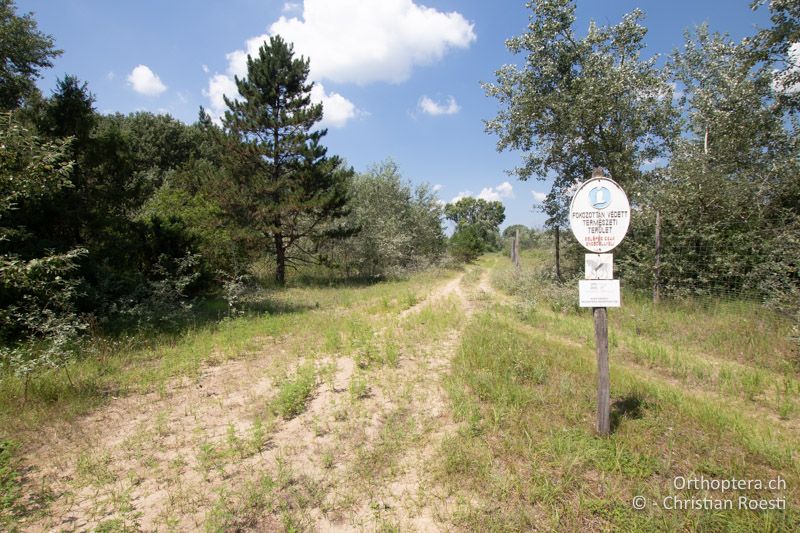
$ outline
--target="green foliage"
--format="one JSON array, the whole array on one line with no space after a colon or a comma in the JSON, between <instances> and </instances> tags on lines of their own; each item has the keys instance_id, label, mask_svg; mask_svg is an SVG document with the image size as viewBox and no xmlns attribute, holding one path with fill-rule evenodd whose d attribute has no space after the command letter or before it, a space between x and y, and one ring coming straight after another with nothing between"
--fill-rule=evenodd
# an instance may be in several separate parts
<instances>
[{"instance_id":1,"label":"green foliage","mask_svg":"<svg viewBox=\"0 0 800 533\"><path fill-rule=\"evenodd\" d=\"M781 108L795 113L800 110L800 94L797 90L797 86L800 81L800 71L797 67L797 44L800 40L800 6L795 0L773 0L769 2L765 0L752 0L751 6L754 10L766 4L768 5L772 27L761 30L747 43L755 55L754 59L761 62L761 68L769 73L774 68L775 94L777 103Z\"/></svg>"},{"instance_id":2,"label":"green foliage","mask_svg":"<svg viewBox=\"0 0 800 533\"><path fill-rule=\"evenodd\" d=\"M459 261L468 262L472 262L482 254L487 251L487 244L479 228L474 225L467 225L456 229L450 240L448 249L451 255Z\"/></svg>"},{"instance_id":3,"label":"green foliage","mask_svg":"<svg viewBox=\"0 0 800 533\"><path fill-rule=\"evenodd\" d=\"M678 102L685 118L686 135L676 142L668 166L638 184L639 215L634 218L630 234L621 248L619 272L632 286L647 287L653 284L655 212L660 211L662 242L660 282L663 293L719 294L744 293L767 300L784 309L788 301L795 301L800 288L794 235L800 215L800 187L797 183L799 146L795 126L785 120L774 104L772 72L752 68L753 54L749 47L732 41L701 26L693 33L687 33L684 49L674 52L669 67L685 89Z\"/></svg>"},{"instance_id":4,"label":"green foliage","mask_svg":"<svg viewBox=\"0 0 800 533\"><path fill-rule=\"evenodd\" d=\"M191 295L192 289L202 274L200 270L201 264L199 255L188 252L184 257L176 257L162 253L155 261L147 275L135 289L131 288L105 308L103 314L105 319L113 319L129 326L134 326L139 329L171 329L178 325L187 317L193 306Z\"/></svg>"},{"instance_id":5,"label":"green foliage","mask_svg":"<svg viewBox=\"0 0 800 533\"><path fill-rule=\"evenodd\" d=\"M237 89L243 100L225 100L229 108L222 120L226 134L217 136L232 156L229 160L233 172L232 195L228 197L230 209L247 217L247 224L268 237L262 245L274 251L276 264L275 279L280 284L285 283L286 266L313 260L313 248L319 240L344 236L344 228L336 221L348 213L346 183L353 170L346 169L338 157L326 157L326 149L319 143L326 130L311 130L323 117L322 104L311 104L310 93L314 84L308 83L309 61L303 57L295 58L292 46L278 36L273 36L259 48L257 57L247 57L247 79L236 78Z\"/></svg>"},{"instance_id":6,"label":"green foliage","mask_svg":"<svg viewBox=\"0 0 800 533\"><path fill-rule=\"evenodd\" d=\"M17 228L9 227L7 220L11 211L19 208L19 203L50 196L62 188L68 186L73 164L68 157L68 144L64 142L46 142L19 121L15 113L0 113L0 145L4 146L0 154L0 215L3 226L0 230L0 241L4 241L21 231Z\"/></svg>"},{"instance_id":7,"label":"green foliage","mask_svg":"<svg viewBox=\"0 0 800 533\"><path fill-rule=\"evenodd\" d=\"M75 341L87 326L75 310L74 304L77 281L68 278L69 273L75 269L75 260L85 252L78 250L62 255L53 255L28 261L5 257L0 264L0 296L9 303L0 313L0 333L8 345L0 347L0 364L26 379L44 369L63 368L75 352Z\"/></svg>"},{"instance_id":8,"label":"green foliage","mask_svg":"<svg viewBox=\"0 0 800 533\"><path fill-rule=\"evenodd\" d=\"M445 217L453 222L458 226L474 225L486 228L488 232L492 230L497 231L498 226L505 220L505 209L501 201L488 201L481 198L464 197L451 204L447 204L444 211Z\"/></svg>"},{"instance_id":9,"label":"green foliage","mask_svg":"<svg viewBox=\"0 0 800 533\"><path fill-rule=\"evenodd\" d=\"M520 224L514 224L504 229L502 233L504 251L510 252L516 231L519 230L520 246L520 250L528 250L537 247L542 236L535 228L529 228Z\"/></svg>"},{"instance_id":10,"label":"green foliage","mask_svg":"<svg viewBox=\"0 0 800 533\"><path fill-rule=\"evenodd\" d=\"M404 181L396 164L389 160L372 167L365 173L354 176L350 182L349 202L350 212L346 219L350 227L361 229L358 233L342 240L330 241L321 247L328 264L344 270L346 275L367 276L371 277L398 274L423 268L429 266L438 260L444 252L445 240L441 222L442 210L435 195L427 184L415 187Z\"/></svg>"},{"instance_id":11,"label":"green foliage","mask_svg":"<svg viewBox=\"0 0 800 533\"><path fill-rule=\"evenodd\" d=\"M3 113L0 117L0 184L0 248L0 338L7 345L0 347L0 365L26 378L41 369L63 367L72 351L74 341L85 326L74 308L77 281L68 276L76 267L76 261L86 250L76 249L60 254L42 252L38 255L24 257L16 253L16 242L25 236L26 229L16 223L12 215L19 204L50 197L67 185L72 165L66 155L68 144L45 142L19 123L13 114Z\"/></svg>"},{"instance_id":12,"label":"green foliage","mask_svg":"<svg viewBox=\"0 0 800 533\"><path fill-rule=\"evenodd\" d=\"M592 22L585 37L579 38L573 30L576 6L574 0L545 0L529 4L532 10L528 32L507 41L507 46L513 54L525 54L523 67L508 65L497 71L497 83L484 85L487 94L498 99L502 111L485 125L488 133L499 135L498 150L521 150L524 154L523 165L514 170L521 179L555 175L553 187L544 203L549 225L565 225L571 187L588 177L594 167L605 167L614 179L623 184L631 183L641 176L640 164L665 153L665 144L675 135L673 124L672 90L665 76L655 68L655 58L645 61L640 59L646 29L640 24L643 14L638 9L626 16L615 26L599 26Z\"/></svg>"},{"instance_id":13,"label":"green foliage","mask_svg":"<svg viewBox=\"0 0 800 533\"><path fill-rule=\"evenodd\" d=\"M181 186L168 181L153 194L142 207L136 220L145 221L155 219L162 221L163 225L177 233L185 235L192 246L202 257L209 270L229 272L236 271L238 266L248 259L242 251L242 231L233 224L227 222L225 212L214 197L208 191L200 190L194 195Z\"/></svg>"},{"instance_id":14,"label":"green foliage","mask_svg":"<svg viewBox=\"0 0 800 533\"><path fill-rule=\"evenodd\" d=\"M20 16L16 15L16 7L13 0L0 0L0 55L4 59L0 63L0 112L18 108L26 98L37 93L35 82L41 68L52 67L52 60L62 52L54 48L53 38L39 31L36 22L30 13Z\"/></svg>"},{"instance_id":15,"label":"green foliage","mask_svg":"<svg viewBox=\"0 0 800 533\"><path fill-rule=\"evenodd\" d=\"M286 380L280 387L277 397L273 400L273 407L276 413L287 420L293 418L305 411L307 403L316 385L316 370L313 364L306 364L298 369L294 377Z\"/></svg>"},{"instance_id":16,"label":"green foliage","mask_svg":"<svg viewBox=\"0 0 800 533\"><path fill-rule=\"evenodd\" d=\"M444 209L445 217L455 223L456 227L450 243L450 250L452 255L460 260L470 261L486 251L499 249L501 245L498 226L505 220L505 208L500 201L488 201L481 198L464 197L451 204L447 204Z\"/></svg>"},{"instance_id":17,"label":"green foliage","mask_svg":"<svg viewBox=\"0 0 800 533\"><path fill-rule=\"evenodd\" d=\"M67 75L62 79L57 80L56 88L52 96L42 104L42 110L39 119L39 130L53 138L75 137L74 148L77 143L81 149L86 142L96 122L94 106L95 97L90 93L87 82L81 83L76 76Z\"/></svg>"},{"instance_id":18,"label":"green foliage","mask_svg":"<svg viewBox=\"0 0 800 533\"><path fill-rule=\"evenodd\" d=\"M17 470L15 456L17 450L19 446L15 442L4 439L0 439L0 517L7 511L12 509L20 494L19 488L20 480L20 476ZM2 523L2 518L0 518L0 523Z\"/></svg>"}]
</instances>

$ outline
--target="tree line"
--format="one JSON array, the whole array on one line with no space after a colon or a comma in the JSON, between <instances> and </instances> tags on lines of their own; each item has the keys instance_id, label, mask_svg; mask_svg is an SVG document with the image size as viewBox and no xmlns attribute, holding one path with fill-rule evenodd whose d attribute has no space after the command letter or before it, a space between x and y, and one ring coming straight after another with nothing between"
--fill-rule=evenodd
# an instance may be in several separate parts
<instances>
[{"instance_id":1,"label":"tree line","mask_svg":"<svg viewBox=\"0 0 800 533\"><path fill-rule=\"evenodd\" d=\"M647 32L642 11L634 10L616 24L591 23L584 35L577 30L574 0L541 0L530 4L530 21L527 32L507 41L508 50L522 58L520 65L507 65L496 72L496 82L484 84L485 91L500 103L498 115L485 123L487 132L498 136L498 150L519 150L524 154L521 166L513 170L521 180L554 176L552 188L542 206L549 228L568 228L568 205L576 184L588 179L596 166L623 186L631 200L633 212L630 232L615 254L616 269L628 287L653 288L667 294L750 294L776 307L796 312L800 305L800 154L798 140L800 87L800 4L791 0L753 1L751 9L769 9L771 25L738 42L703 25L686 32L684 45L665 57L643 58ZM568 273L578 274L582 251L568 232L562 232Z\"/></svg>"},{"instance_id":2,"label":"tree line","mask_svg":"<svg viewBox=\"0 0 800 533\"><path fill-rule=\"evenodd\" d=\"M249 285L259 282L255 273L271 268L271 285L282 286L295 271L337 278L377 279L420 269L456 257L466 261L499 244L498 227L505 217L500 202L467 201L444 207L428 185L413 186L390 159L359 174L339 156L329 154L324 144L323 105L312 102L308 58L295 56L292 44L274 35L247 62L247 76L235 80L239 95L225 100L228 109L216 124L201 107L197 122L188 125L169 116L140 112L127 115L98 113L88 84L69 74L58 81L50 97L42 95L34 82L59 54L52 37L39 31L32 14L17 15L13 0L0 0L0 30L4 59L0 67L0 364L27 379L42 369L65 368L87 334L170 328L187 318L199 297L222 295L233 311ZM471 234L470 240L448 239L443 228L445 216L456 222L456 235Z\"/></svg>"}]
</instances>

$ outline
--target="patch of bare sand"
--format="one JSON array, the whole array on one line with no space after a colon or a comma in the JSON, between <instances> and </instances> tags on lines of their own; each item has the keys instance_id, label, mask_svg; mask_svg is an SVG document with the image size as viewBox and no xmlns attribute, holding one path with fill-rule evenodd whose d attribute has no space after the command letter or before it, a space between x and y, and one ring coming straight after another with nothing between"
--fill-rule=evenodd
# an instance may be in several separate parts
<instances>
[{"instance_id":1,"label":"patch of bare sand","mask_svg":"<svg viewBox=\"0 0 800 533\"><path fill-rule=\"evenodd\" d=\"M45 518L25 526L29 531L62 530L88 531L107 519L125 513L144 530L155 530L163 521L166 511L175 511L183 517L175 526L195 528L202 524L206 506L214 498L214 492L233 472L217 466L201 464L204 459L213 460L215 445L230 436L241 439L253 431L253 420L264 408L274 385L268 371L271 358L233 361L205 369L197 379L182 379L171 384L166 394L133 395L115 400L108 406L65 427L57 424L27 455L29 466L26 485L47 488L53 499ZM247 468L247 463L257 461L257 455L242 460L240 467Z\"/></svg>"}]
</instances>

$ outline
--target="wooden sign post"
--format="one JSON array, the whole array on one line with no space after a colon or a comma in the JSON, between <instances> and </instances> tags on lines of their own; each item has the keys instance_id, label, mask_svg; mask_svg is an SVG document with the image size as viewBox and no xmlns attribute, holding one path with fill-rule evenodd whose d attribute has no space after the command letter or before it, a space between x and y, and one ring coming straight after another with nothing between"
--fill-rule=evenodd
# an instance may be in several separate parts
<instances>
[{"instance_id":1,"label":"wooden sign post","mask_svg":"<svg viewBox=\"0 0 800 533\"><path fill-rule=\"evenodd\" d=\"M608 435L610 432L610 373L608 353L608 342L607 311L607 307L595 307L593 311L595 331L598 377L597 404L597 431L602 435Z\"/></svg>"},{"instance_id":2,"label":"wooden sign post","mask_svg":"<svg viewBox=\"0 0 800 533\"><path fill-rule=\"evenodd\" d=\"M593 254L585 254L585 279L579 282L580 307L593 307L598 373L597 416L596 430L600 435L610 434L610 372L608 348L608 307L619 307L621 303L619 280L613 280L613 255L605 253L616 247L624 238L630 222L630 206L624 191L614 182L603 175L602 169L595 169L591 179L580 185L572 199L570 206L570 227L577 240Z\"/></svg>"}]
</instances>

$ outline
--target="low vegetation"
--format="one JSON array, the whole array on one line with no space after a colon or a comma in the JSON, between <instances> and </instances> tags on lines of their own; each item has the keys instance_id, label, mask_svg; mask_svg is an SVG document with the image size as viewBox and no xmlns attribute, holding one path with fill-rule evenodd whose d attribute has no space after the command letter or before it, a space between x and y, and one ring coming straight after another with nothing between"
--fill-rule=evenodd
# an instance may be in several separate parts
<instances>
[{"instance_id":1,"label":"low vegetation","mask_svg":"<svg viewBox=\"0 0 800 533\"><path fill-rule=\"evenodd\" d=\"M462 504L454 514L455 522L469 530L525 530L537 527L561 530L664 530L791 531L799 526L800 470L795 443L799 435L794 405L800 395L796 355L787 339L791 324L785 317L761 310L758 303L724 302L710 306L693 300L657 306L636 294L625 294L623 308L610 310L613 434L605 440L592 433L596 388L592 321L586 311L555 306L551 295L574 290L573 283L559 289L540 253L525 254L519 274L509 266L494 270L494 282L510 298L497 301L469 323L447 384L460 430L441 447L436 476ZM732 498L742 496L755 499L785 498L785 510L665 510L672 498ZM675 486L675 479L701 478L785 480L785 489L723 493ZM632 507L633 496L644 496L648 503L644 511ZM708 324L714 324L715 337L709 338Z\"/></svg>"}]
</instances>

